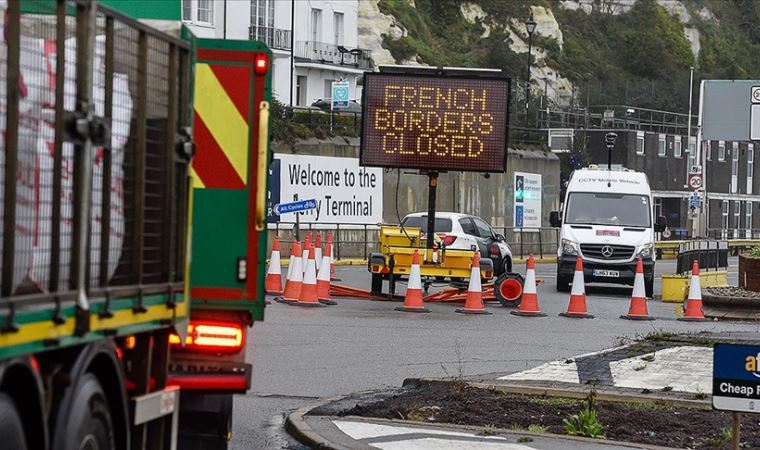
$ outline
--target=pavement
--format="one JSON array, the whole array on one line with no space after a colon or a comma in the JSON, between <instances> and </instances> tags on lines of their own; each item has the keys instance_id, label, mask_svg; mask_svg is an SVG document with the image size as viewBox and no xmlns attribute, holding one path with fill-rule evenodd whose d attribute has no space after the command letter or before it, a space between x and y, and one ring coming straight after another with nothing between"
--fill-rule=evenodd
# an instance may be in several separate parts
<instances>
[{"instance_id":1,"label":"pavement","mask_svg":"<svg viewBox=\"0 0 760 450\"><path fill-rule=\"evenodd\" d=\"M537 276L545 281L538 289L540 307L548 316L543 318L523 318L509 315L510 309L492 303L486 307L495 314L488 316L467 316L454 313L459 304L429 304L430 314L410 314L394 311L396 303L340 298L336 307L303 308L273 303L266 309L266 320L255 325L248 341L247 358L253 365L253 390L236 398L231 449L278 448L304 448L283 431L284 418L294 411L330 398L361 391L399 387L406 378L466 376L492 380L578 355L601 351L654 332L760 332L758 324L723 322L688 323L677 322L673 304L649 302L650 313L658 319L652 322L625 321L618 318L627 311L631 288L615 286L588 286L588 308L597 317L588 321L557 317L567 307L568 295L555 292L554 286L555 264L537 264ZM344 266L335 269L343 284L365 288L369 286L370 278L363 266ZM658 261L656 273L668 273L674 271L675 261ZM730 258L729 282L736 283L736 258ZM658 278L654 292L660 291ZM579 381L586 372L578 371Z\"/></svg>"}]
</instances>

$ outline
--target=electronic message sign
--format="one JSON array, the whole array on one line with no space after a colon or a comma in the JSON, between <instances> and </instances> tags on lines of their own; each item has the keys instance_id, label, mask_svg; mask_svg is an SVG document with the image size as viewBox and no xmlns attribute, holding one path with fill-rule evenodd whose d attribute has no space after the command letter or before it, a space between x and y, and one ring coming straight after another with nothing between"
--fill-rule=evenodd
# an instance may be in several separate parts
<instances>
[{"instance_id":1,"label":"electronic message sign","mask_svg":"<svg viewBox=\"0 0 760 450\"><path fill-rule=\"evenodd\" d=\"M510 80L502 76L453 76L426 74L382 73L365 73L363 91L363 130L361 143L360 164L366 166L421 169L435 171L449 171L505 172L506 168Z\"/></svg>"}]
</instances>

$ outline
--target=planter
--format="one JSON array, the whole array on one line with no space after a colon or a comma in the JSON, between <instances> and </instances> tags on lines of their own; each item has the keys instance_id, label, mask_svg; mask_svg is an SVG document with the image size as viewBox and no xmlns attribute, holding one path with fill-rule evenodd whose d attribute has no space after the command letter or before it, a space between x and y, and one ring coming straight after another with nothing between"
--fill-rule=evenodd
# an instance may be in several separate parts
<instances>
[{"instance_id":1,"label":"planter","mask_svg":"<svg viewBox=\"0 0 760 450\"><path fill-rule=\"evenodd\" d=\"M739 265L738 263L739 271L738 275L739 281L739 286L745 289L756 292L760 292L760 258L752 257L744 255L739 255Z\"/></svg>"}]
</instances>

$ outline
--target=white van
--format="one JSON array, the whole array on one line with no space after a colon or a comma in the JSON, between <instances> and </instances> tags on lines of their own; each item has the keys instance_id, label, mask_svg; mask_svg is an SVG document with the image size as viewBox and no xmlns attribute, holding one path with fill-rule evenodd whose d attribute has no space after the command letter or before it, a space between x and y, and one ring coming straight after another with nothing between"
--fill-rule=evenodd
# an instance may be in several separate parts
<instances>
[{"instance_id":1,"label":"white van","mask_svg":"<svg viewBox=\"0 0 760 450\"><path fill-rule=\"evenodd\" d=\"M666 226L664 217L653 219L653 202L651 192L646 174L626 169L608 171L593 165L588 168L574 170L568 184L562 212L555 211L550 214L550 221L552 226L561 228L557 264L557 290L567 292L573 278L577 255L582 256L584 265L584 281L588 283L595 282L633 285L637 260L640 256L643 261L646 296L651 297L653 293L655 253L654 249L655 233L663 231Z\"/></svg>"}]
</instances>

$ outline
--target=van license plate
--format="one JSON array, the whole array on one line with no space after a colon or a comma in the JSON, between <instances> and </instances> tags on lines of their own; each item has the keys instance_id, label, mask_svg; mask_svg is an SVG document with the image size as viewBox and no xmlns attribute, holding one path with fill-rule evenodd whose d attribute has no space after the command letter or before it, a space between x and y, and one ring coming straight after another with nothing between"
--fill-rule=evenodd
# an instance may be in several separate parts
<instances>
[{"instance_id":1,"label":"van license plate","mask_svg":"<svg viewBox=\"0 0 760 450\"><path fill-rule=\"evenodd\" d=\"M603 277L614 277L616 278L620 276L620 272L619 271L609 270L599 269L595 269L593 270L593 274L594 276Z\"/></svg>"}]
</instances>

